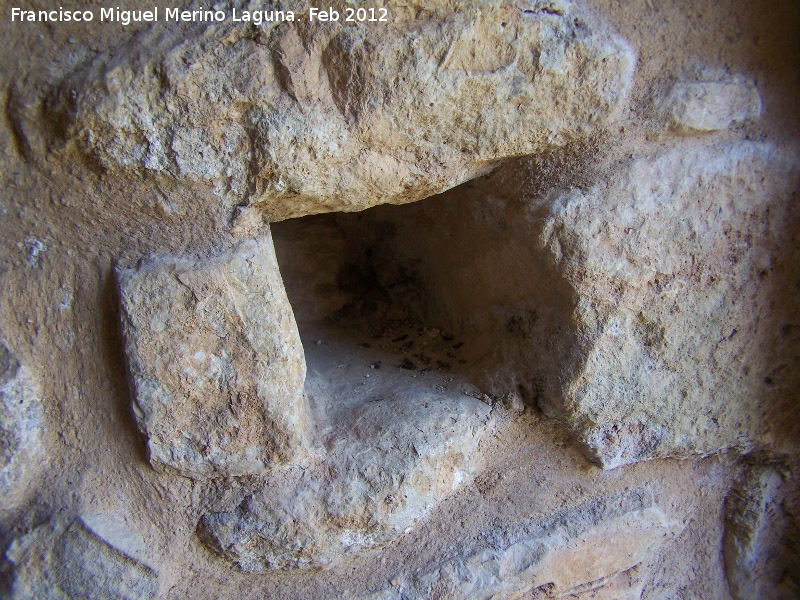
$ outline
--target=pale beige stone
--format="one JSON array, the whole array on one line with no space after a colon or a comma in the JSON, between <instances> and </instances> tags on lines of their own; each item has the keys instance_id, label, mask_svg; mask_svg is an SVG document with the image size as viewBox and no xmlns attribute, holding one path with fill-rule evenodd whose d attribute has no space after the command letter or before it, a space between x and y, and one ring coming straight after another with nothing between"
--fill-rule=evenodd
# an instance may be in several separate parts
<instances>
[{"instance_id":1,"label":"pale beige stone","mask_svg":"<svg viewBox=\"0 0 800 600\"><path fill-rule=\"evenodd\" d=\"M685 132L706 132L726 129L732 125L759 118L761 113L761 100L757 89L751 81L740 77L719 81L684 81L674 84L662 105L661 110L673 128Z\"/></svg>"},{"instance_id":2,"label":"pale beige stone","mask_svg":"<svg viewBox=\"0 0 800 600\"><path fill-rule=\"evenodd\" d=\"M266 480L256 492L247 496L234 510L203 515L198 529L201 539L213 550L246 571L283 570L316 570L334 565L343 557L380 547L412 528L443 500L470 481L480 463L479 442L495 425L489 407L473 398L442 395L410 388L387 391L384 399L367 402L349 410L344 410L333 420L326 444L327 454L322 462L301 472L284 472Z\"/></svg>"},{"instance_id":3,"label":"pale beige stone","mask_svg":"<svg viewBox=\"0 0 800 600\"><path fill-rule=\"evenodd\" d=\"M309 23L305 3L296 3L298 23L266 23L254 29L231 20L195 30L190 41L184 34L153 36L98 60L65 80L50 102L52 113L67 118L66 136L108 169L126 168L213 183L220 194L233 201L263 205L270 221L319 212L360 210L376 204L410 202L441 192L490 169L497 160L540 151L591 131L620 112L631 86L635 57L629 45L571 2L440 1L411 6L401 1L386 2L392 16L387 24Z\"/></svg>"},{"instance_id":4,"label":"pale beige stone","mask_svg":"<svg viewBox=\"0 0 800 600\"><path fill-rule=\"evenodd\" d=\"M560 381L561 391L542 402L547 413L568 423L593 457L608 469L647 458L703 455L730 449L745 451L757 443L762 420L769 409L772 391L767 374L789 358L781 354L791 350L771 339L767 327L773 290L761 281L768 276L777 277L774 261L782 239L788 239L787 212L800 169L796 158L764 144L740 142L718 144L686 143L674 147L645 149L609 172L605 180L584 191L574 190L553 200L540 240L574 291L577 367Z\"/></svg>"},{"instance_id":5,"label":"pale beige stone","mask_svg":"<svg viewBox=\"0 0 800 600\"><path fill-rule=\"evenodd\" d=\"M640 588L636 583L626 588L624 573L653 557L660 547L678 533L682 527L658 508L650 491L639 489L609 497L599 498L580 506L568 508L556 514L542 515L521 523L486 532L485 547L459 548L446 557L430 571L410 579L402 578L392 587L369 596L369 600L429 597L434 589L450 598L488 599L542 597L569 597L596 591L601 598L604 586L617 598L636 593ZM540 597L534 590L547 590Z\"/></svg>"},{"instance_id":6,"label":"pale beige stone","mask_svg":"<svg viewBox=\"0 0 800 600\"><path fill-rule=\"evenodd\" d=\"M305 361L297 328L283 286L268 230L263 238L241 242L229 251L204 259L185 257L156 257L146 260L139 268L118 271L123 327L136 422L147 437L148 455L153 466L167 466L193 478L246 475L265 472L274 464L283 464L301 458L311 442L312 426L304 393Z\"/></svg>"}]
</instances>

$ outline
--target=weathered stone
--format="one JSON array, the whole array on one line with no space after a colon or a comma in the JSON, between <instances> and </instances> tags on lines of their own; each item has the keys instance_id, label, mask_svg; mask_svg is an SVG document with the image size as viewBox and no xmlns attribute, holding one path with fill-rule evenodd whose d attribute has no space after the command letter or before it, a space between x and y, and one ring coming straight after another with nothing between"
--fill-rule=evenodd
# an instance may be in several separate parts
<instances>
[{"instance_id":1,"label":"weathered stone","mask_svg":"<svg viewBox=\"0 0 800 600\"><path fill-rule=\"evenodd\" d=\"M72 521L61 520L39 526L30 533L14 541L5 553L6 567L10 572L9 597L14 600L32 599L63 600L78 598L134 600L156 598L158 594L158 575L152 568L132 557L118 541L106 539L90 525L90 521L79 518ZM124 540L130 536L124 531L120 536Z\"/></svg>"},{"instance_id":2,"label":"weathered stone","mask_svg":"<svg viewBox=\"0 0 800 600\"><path fill-rule=\"evenodd\" d=\"M344 18L344 7L390 6L389 24L309 23L306 8L318 0L40 1L4 4L0 151L0 338L32 376L45 426L20 483L0 487L0 563L9 544L51 518L70 518L80 510L115 511L146 540L145 555L122 554L158 568L159 590L169 599L353 599L402 581L384 596L447 600L451 579L429 574L478 552L496 551L509 583L494 594L505 600L582 599L697 600L800 598L798 467L800 456L800 188L790 163L800 161L800 12L797 1L638 0L329 0ZM492 173L420 202L285 220L284 246L274 239L281 273L304 344L308 404L316 436L306 458L252 475L192 480L163 465L151 469L130 407L115 286L109 256L128 269L146 253L213 255L260 235L268 221L288 214L411 200L486 169ZM375 550L359 541L343 552L340 533L396 535L374 489L402 497L421 459L402 444L424 434L393 425L393 414L364 418L399 432L383 460L366 440L357 445L349 438L364 410L430 397L450 403L461 392L490 404L498 429L477 444L485 468L441 501L408 533ZM269 541L290 556L294 513L320 513L295 527L342 561L324 572L243 572L196 537L201 516L231 514L249 494L260 503L248 516L280 515L261 529L242 520L242 540L221 536L261 568ZM632 567L617 550L637 542L606 543L623 517L593 522L593 501L650 483L663 512L687 524L681 534ZM589 535L609 561L565 533L585 562L557 545L539 564L554 575L511 581L528 556L517 542L551 539L534 535L489 547L483 537L561 512L585 511ZM233 9L299 9L296 23L233 23ZM180 22L163 14L168 8L225 10L225 23ZM631 51L578 7L600 14L636 49L634 87L621 64ZM248 431L204 414L199 400L197 421L176 424L173 440L196 427ZM109 22L118 5L120 9L158 9L158 22ZM451 418L430 403L431 417L409 410L402 415L426 432ZM668 456L607 471L590 465L574 446L581 437L601 465ZM92 11L92 23L49 19L60 6ZM119 529L81 524L111 547L129 535ZM733 150L747 140L757 151L734 167ZM0 575L0 599L8 596L12 563ZM316 373L321 355L343 374ZM12 17L12 8L33 9L30 23ZM757 121L752 85L756 83L764 108ZM104 595L84 588L62 594L82 598ZM606 65L593 51L607 41L610 49ZM560 214L573 198L582 215ZM296 496L305 508L279 513ZM633 213L624 237L614 227ZM324 553L310 545L308 565ZM395 479L367 471L375 463ZM315 381L331 395L321 403Z\"/></svg>"},{"instance_id":3,"label":"weathered stone","mask_svg":"<svg viewBox=\"0 0 800 600\"><path fill-rule=\"evenodd\" d=\"M675 137L626 152L620 160L603 161L587 174L578 163L557 157L556 168L565 164L582 175L579 186L526 196L528 183L543 171L541 163L525 171L525 160L509 164L485 179L407 208L379 207L359 217L337 219L375 257L371 263L386 294L417 311L426 322L443 324L456 335L470 336L469 355L480 389L496 399L519 397L538 406L572 430L593 459L607 468L656 457L688 457L728 450L747 452L756 447L791 452L795 419L785 419L795 407L800 382L796 341L800 296L794 293L798 206L792 198L800 186L800 160L767 144Z\"/></svg>"},{"instance_id":4,"label":"weathered stone","mask_svg":"<svg viewBox=\"0 0 800 600\"><path fill-rule=\"evenodd\" d=\"M239 238L248 238L257 237L265 227L262 211L251 207L239 206L234 211L231 221L231 234Z\"/></svg>"},{"instance_id":5,"label":"weathered stone","mask_svg":"<svg viewBox=\"0 0 800 600\"><path fill-rule=\"evenodd\" d=\"M28 368L20 363L10 352L3 342L0 342L0 504L7 509L21 500L28 485L37 473L42 469L44 460L43 433L44 425L41 404L41 393L39 385Z\"/></svg>"},{"instance_id":6,"label":"weathered stone","mask_svg":"<svg viewBox=\"0 0 800 600\"><path fill-rule=\"evenodd\" d=\"M559 196L550 207L541 240L574 291L577 369L559 374L561 390L542 403L547 413L567 422L602 466L610 468L648 458L705 454L733 448L745 451L757 443L760 424L776 391L770 388L773 366L793 360L780 354L790 350L768 329L773 291L763 280L775 271L782 240L789 239L790 196L798 185L798 160L762 144L744 143L710 146L684 142L680 147L645 151L609 172L606 182Z\"/></svg>"},{"instance_id":7,"label":"weathered stone","mask_svg":"<svg viewBox=\"0 0 800 600\"><path fill-rule=\"evenodd\" d=\"M306 2L291 3L298 12L298 23L265 23L257 27L229 21L193 29L190 41L185 31L169 34L149 33L67 78L48 102L49 111L65 135L107 168L121 167L174 176L184 180L213 182L221 193L237 201L263 205L269 220L336 210L360 210L376 204L410 202L440 192L486 171L499 159L541 151L588 132L617 113L628 95L635 61L630 47L569 1L438 1L417 5L388 1L389 23L309 23Z\"/></svg>"},{"instance_id":8,"label":"weathered stone","mask_svg":"<svg viewBox=\"0 0 800 600\"><path fill-rule=\"evenodd\" d=\"M726 502L726 530L723 548L727 576L732 596L737 600L756 598L791 598L800 595L800 556L796 545L797 517L796 492L794 500L788 494L780 473L775 469L761 466L752 468L732 492Z\"/></svg>"},{"instance_id":9,"label":"weathered stone","mask_svg":"<svg viewBox=\"0 0 800 600\"><path fill-rule=\"evenodd\" d=\"M456 599L528 598L536 587L547 597L578 596L584 592L598 591L612 583L617 589L614 597L621 598L627 591L619 590L621 575L653 556L663 543L675 535L679 529L655 504L652 494L646 490L636 490L606 498L599 498L579 506L486 532L480 546L455 550L429 571L412 579L400 578L393 587L370 597L386 599L444 597Z\"/></svg>"},{"instance_id":10,"label":"weathered stone","mask_svg":"<svg viewBox=\"0 0 800 600\"><path fill-rule=\"evenodd\" d=\"M136 269L118 271L122 313L122 324L137 422L146 437L151 464L170 467L188 476L198 478L263 473L273 464L292 462L303 454L310 442L312 426L304 393L305 361L297 328L283 286L268 229L264 237L239 243L232 250L207 259L173 257L149 258Z\"/></svg>"},{"instance_id":11,"label":"weathered stone","mask_svg":"<svg viewBox=\"0 0 800 600\"><path fill-rule=\"evenodd\" d=\"M759 118L761 111L761 101L758 91L752 82L741 78L731 78L726 81L713 81L679 82L674 85L665 99L661 108L662 112L673 128L679 131L690 132L698 132L722 130L735 124Z\"/></svg>"},{"instance_id":12,"label":"weathered stone","mask_svg":"<svg viewBox=\"0 0 800 600\"><path fill-rule=\"evenodd\" d=\"M234 510L204 515L197 531L208 546L246 571L316 569L331 565L344 556L383 545L409 529L422 518L438 503L468 481L479 463L478 442L493 425L489 407L473 398L439 396L410 389L398 389L393 392L387 390L384 397L341 412L333 421L324 462L302 472L285 472L267 480L261 489L247 497Z\"/></svg>"}]
</instances>

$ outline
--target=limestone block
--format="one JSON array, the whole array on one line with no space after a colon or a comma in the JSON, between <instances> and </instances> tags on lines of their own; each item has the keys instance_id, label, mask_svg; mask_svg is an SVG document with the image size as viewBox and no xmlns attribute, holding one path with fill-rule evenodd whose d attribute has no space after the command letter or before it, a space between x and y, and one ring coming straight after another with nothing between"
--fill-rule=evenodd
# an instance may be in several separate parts
<instances>
[{"instance_id":1,"label":"limestone block","mask_svg":"<svg viewBox=\"0 0 800 600\"><path fill-rule=\"evenodd\" d=\"M479 462L478 443L494 423L487 405L466 396L445 397L399 389L380 400L368 402L343 414L334 424L335 433L329 441L327 455L322 463L299 473L283 473L267 480L259 490L249 495L234 510L205 514L198 527L199 536L210 548L245 571L282 570L313 570L330 566L344 556L381 546L411 528L442 500L470 480Z\"/></svg>"},{"instance_id":2,"label":"limestone block","mask_svg":"<svg viewBox=\"0 0 800 600\"><path fill-rule=\"evenodd\" d=\"M662 112L675 130L687 132L699 132L723 130L737 123L757 119L761 113L761 101L758 91L752 82L741 78L731 78L726 81L711 81L679 82L674 85L662 105Z\"/></svg>"},{"instance_id":3,"label":"limestone block","mask_svg":"<svg viewBox=\"0 0 800 600\"><path fill-rule=\"evenodd\" d=\"M782 294L777 259L784 244L791 244L791 196L798 185L798 160L765 144L741 142L716 146L685 142L673 148L655 147L610 170L607 180L584 191L576 190L560 195L549 210L541 240L574 291L577 368L559 373L563 392L543 401L545 412L568 423L598 462L608 468L650 458L704 454L732 448L745 451L756 443L760 424L776 396L791 390L772 390L770 373L780 364L791 364L791 350L780 338L780 327L772 323L773 294Z\"/></svg>"},{"instance_id":4,"label":"limestone block","mask_svg":"<svg viewBox=\"0 0 800 600\"><path fill-rule=\"evenodd\" d=\"M643 488L608 497L600 497L554 514L539 516L524 522L487 531L482 537L484 543L474 547L457 549L430 570L409 580L401 580L391 588L375 594L373 598L430 598L435 589L440 596L455 599L528 598L534 589L547 590L547 597L578 596L582 593L595 592L600 598L604 587L614 588L611 597L625 597L627 591L619 586L626 572L652 557L664 542L672 538L680 529L677 523L672 521L656 506L652 493Z\"/></svg>"},{"instance_id":5,"label":"limestone block","mask_svg":"<svg viewBox=\"0 0 800 600\"><path fill-rule=\"evenodd\" d=\"M156 598L158 594L158 575L151 567L129 555L122 546L106 539L84 520L79 518L71 521L60 520L39 526L30 533L14 541L5 553L6 567L10 572L9 597L14 600L34 598L46 600L65 600L77 598L141 600ZM120 537L127 538L130 534L124 533Z\"/></svg>"},{"instance_id":6,"label":"limestone block","mask_svg":"<svg viewBox=\"0 0 800 600\"><path fill-rule=\"evenodd\" d=\"M108 169L127 168L213 184L226 199L262 205L270 221L319 212L360 210L376 204L410 202L441 192L486 171L499 159L538 152L588 132L617 115L629 93L635 60L630 46L573 2L439 0L412 5L398 0L385 3L390 15L387 23L309 23L307 2L293 2L298 22L268 22L256 27L231 21L170 33L151 31L66 78L48 99L48 108L66 137Z\"/></svg>"},{"instance_id":7,"label":"limestone block","mask_svg":"<svg viewBox=\"0 0 800 600\"><path fill-rule=\"evenodd\" d=\"M42 468L44 459L43 430L44 426L41 403L41 391L38 383L29 369L18 361L10 352L4 343L0 342L0 503L6 508L18 503L24 494L29 483Z\"/></svg>"},{"instance_id":8,"label":"limestone block","mask_svg":"<svg viewBox=\"0 0 800 600\"><path fill-rule=\"evenodd\" d=\"M304 394L305 360L296 324L281 279L269 233L262 238L238 243L232 250L210 258L164 257L147 259L138 268L118 271L122 322L136 421L146 437L150 461L155 466L168 466L189 477L202 478L262 473L272 465L290 462L302 455L310 441L312 427Z\"/></svg>"}]
</instances>

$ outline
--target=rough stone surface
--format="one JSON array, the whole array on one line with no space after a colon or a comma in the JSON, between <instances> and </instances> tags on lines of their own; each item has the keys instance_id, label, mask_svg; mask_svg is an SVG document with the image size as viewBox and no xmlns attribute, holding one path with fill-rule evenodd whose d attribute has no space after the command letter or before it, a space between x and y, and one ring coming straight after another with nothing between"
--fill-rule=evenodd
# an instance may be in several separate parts
<instances>
[{"instance_id":1,"label":"rough stone surface","mask_svg":"<svg viewBox=\"0 0 800 600\"><path fill-rule=\"evenodd\" d=\"M735 124L759 118L761 111L761 100L755 85L742 77L721 81L703 81L679 82L674 85L663 102L661 110L672 127L678 131L687 132L707 132L725 129Z\"/></svg>"},{"instance_id":2,"label":"rough stone surface","mask_svg":"<svg viewBox=\"0 0 800 600\"><path fill-rule=\"evenodd\" d=\"M124 543L130 536L130 532L118 532L118 539L103 537L102 530L94 531L91 519L78 518L74 520L58 520L38 527L28 534L14 541L6 552L4 569L8 571L9 585L9 598L16 600L30 599L65 600L78 598L139 600L156 598L158 594L158 575L153 569L129 554L125 549Z\"/></svg>"},{"instance_id":3,"label":"rough stone surface","mask_svg":"<svg viewBox=\"0 0 800 600\"><path fill-rule=\"evenodd\" d=\"M587 174L580 161L566 164L579 186L542 193L527 183L532 173L519 163L503 167L481 182L452 191L435 200L405 208L402 222L397 217L398 207L379 207L368 215L337 218L349 239L358 239L371 258L361 271L373 270L383 292L399 305L409 306L425 320L472 339L464 355L481 389L495 399L521 397L566 425L605 469L658 457L685 457L727 450L778 449L782 418L797 396L799 355L792 341L800 308L794 289L796 274L780 256L796 244L797 204L792 200L800 182L800 165L794 155L762 143L674 138L643 145Z\"/></svg>"},{"instance_id":4,"label":"rough stone surface","mask_svg":"<svg viewBox=\"0 0 800 600\"><path fill-rule=\"evenodd\" d=\"M280 474L266 481L232 510L204 515L198 529L201 539L216 552L246 571L281 570L312 570L329 566L344 556L381 546L409 530L438 504L470 480L479 463L478 443L493 426L489 408L475 399L463 396L449 397L411 389L388 391L385 397L370 400L335 416L326 443L327 455L322 463L305 471Z\"/></svg>"},{"instance_id":5,"label":"rough stone surface","mask_svg":"<svg viewBox=\"0 0 800 600\"><path fill-rule=\"evenodd\" d=\"M165 257L148 259L136 269L118 271L122 315L122 324L137 423L147 438L148 455L153 465L167 466L193 478L243 475L264 472L272 465L298 460L311 442L312 426L304 393L305 362L297 328L282 283L269 232L259 239L240 242L231 250L206 259Z\"/></svg>"},{"instance_id":6,"label":"rough stone surface","mask_svg":"<svg viewBox=\"0 0 800 600\"><path fill-rule=\"evenodd\" d=\"M60 131L107 168L124 167L196 181L209 181L237 201L263 205L270 220L335 210L359 210L383 202L402 203L417 200L452 187L490 168L496 160L539 151L587 133L619 111L630 89L635 59L629 46L572 3L517 0L512 3L444 1L414 5L389 1L390 23L309 25L304 3L296 3L300 22L253 27L231 22L195 29L190 43L182 36L146 37L68 77L47 103Z\"/></svg>"},{"instance_id":7,"label":"rough stone surface","mask_svg":"<svg viewBox=\"0 0 800 600\"><path fill-rule=\"evenodd\" d=\"M660 547L681 529L655 505L651 491L635 490L614 497L598 499L553 515L540 516L504 529L487 531L480 547L455 550L431 570L410 580L398 580L394 587L370 596L372 600L387 599L443 597L457 599L528 598L533 590L534 597L571 597L598 592L608 585L611 597L622 598L629 592L636 593L635 584L625 591L618 578L652 556Z\"/></svg>"},{"instance_id":8,"label":"rough stone surface","mask_svg":"<svg viewBox=\"0 0 800 600\"><path fill-rule=\"evenodd\" d=\"M43 432L44 424L41 403L41 392L39 384L27 367L21 364L10 352L4 343L0 341L0 502L4 509L18 503L24 495L30 482L42 468L45 457L43 442Z\"/></svg>"},{"instance_id":9,"label":"rough stone surface","mask_svg":"<svg viewBox=\"0 0 800 600\"><path fill-rule=\"evenodd\" d=\"M726 533L723 548L727 575L731 593L736 600L751 598L792 598L800 595L800 561L798 557L797 491L788 486L778 470L764 466L756 466L748 470L726 501Z\"/></svg>"},{"instance_id":10,"label":"rough stone surface","mask_svg":"<svg viewBox=\"0 0 800 600\"><path fill-rule=\"evenodd\" d=\"M612 172L607 182L559 196L551 205L541 240L573 289L579 367L562 380L563 400L544 403L545 410L566 420L596 459L608 469L647 458L711 453L730 448L747 449L757 443L760 418L769 405L772 380L769 376L775 365L793 361L791 351L768 320L772 298L766 276L773 268L782 243L791 239L789 200L800 176L796 159L761 143L706 145L685 143L678 148L651 149L629 159Z\"/></svg>"},{"instance_id":11,"label":"rough stone surface","mask_svg":"<svg viewBox=\"0 0 800 600\"><path fill-rule=\"evenodd\" d=\"M133 532L84 517L94 557L110 545L139 562L158 567L159 593L167 600L214 598L350 599L374 593L439 600L462 584L441 572L470 560L476 582L484 550L515 566L506 550L526 538L553 544L532 581L495 578L492 558L482 579L499 597L663 600L798 596L797 482L800 471L800 220L796 172L800 126L799 13L796 0L578 0L566 2L392 0L390 24L361 26L315 23L247 25L230 21L231 9L306 8L312 0L220 0L228 22L165 22L162 4L158 23L99 21L100 1L63 7L94 10L93 23L0 21L2 113L0 123L0 331L8 349L34 376L45 424L39 459L27 462L28 481L0 500L0 555L36 530L42 537L18 563L60 565L55 525L89 513L116 514ZM172 467L151 468L131 406L113 265L131 271L148 254L197 265L259 235L275 217L347 209L269 224L304 348L308 407L316 433L306 457L244 476L188 478ZM650 488L662 511L684 529L636 564L609 541L617 534L634 551L648 514L661 532L653 506L598 518L597 502ZM207 415L200 400L225 401L205 391L189 404L201 408L172 432L224 431L247 444L230 410ZM442 438L461 445L458 420L481 410L491 417L472 457L449 462ZM415 487L414 474L441 472L446 493L432 492L410 514L385 504ZM587 524L543 534L522 527L568 514ZM175 351L158 380L184 377L191 355ZM431 439L431 465L403 443ZM757 84L762 116L748 118L750 81ZM488 168L489 172L432 199L422 197ZM203 529L214 517L242 528L229 531ZM230 342L197 339L219 357ZM673 89L679 118L660 110ZM152 9L150 0L129 0L120 9ZM351 212L373 202L421 201ZM144 554L119 545L140 535ZM166 307L181 320L188 309L177 302ZM7 560L2 584L12 584L14 565ZM186 0L180 8L201 8L202 0ZM288 569L267 568L277 555ZM41 0L26 8L59 8ZM635 73L625 67L635 51Z\"/></svg>"}]
</instances>

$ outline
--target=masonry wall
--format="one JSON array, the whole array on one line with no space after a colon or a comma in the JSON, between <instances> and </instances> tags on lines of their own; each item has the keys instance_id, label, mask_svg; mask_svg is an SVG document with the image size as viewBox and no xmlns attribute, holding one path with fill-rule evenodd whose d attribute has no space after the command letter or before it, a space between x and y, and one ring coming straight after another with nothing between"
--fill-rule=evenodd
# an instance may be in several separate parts
<instances>
[{"instance_id":1,"label":"masonry wall","mask_svg":"<svg viewBox=\"0 0 800 600\"><path fill-rule=\"evenodd\" d=\"M800 364L798 194L800 11L795 2L388 2L388 23L309 22L307 3L299 2L220 4L220 10L295 10L298 23L18 23L3 11L0 225L0 534L3 594L13 598L790 598L798 596L798 399Z\"/></svg>"}]
</instances>

